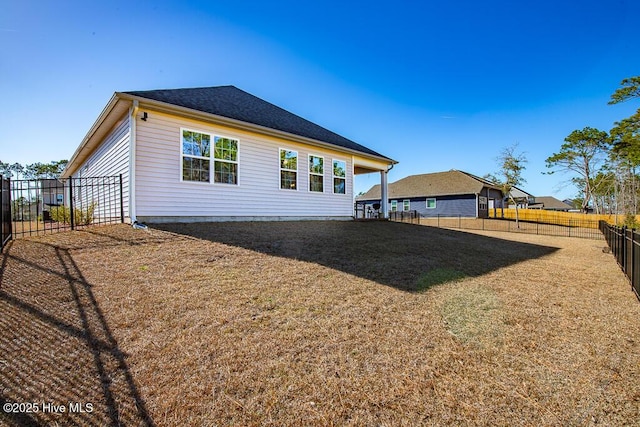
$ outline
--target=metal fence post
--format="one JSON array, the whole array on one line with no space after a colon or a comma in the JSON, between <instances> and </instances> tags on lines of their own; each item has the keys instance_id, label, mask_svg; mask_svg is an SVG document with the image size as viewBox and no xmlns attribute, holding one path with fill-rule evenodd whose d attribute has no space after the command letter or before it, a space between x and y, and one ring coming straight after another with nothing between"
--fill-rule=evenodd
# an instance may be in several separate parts
<instances>
[{"instance_id":1,"label":"metal fence post","mask_svg":"<svg viewBox=\"0 0 640 427\"><path fill-rule=\"evenodd\" d=\"M634 277L635 263L635 233L636 235L635 229L631 229L630 243L631 245L631 260L630 273L629 277L633 288L634 285Z\"/></svg>"},{"instance_id":2,"label":"metal fence post","mask_svg":"<svg viewBox=\"0 0 640 427\"><path fill-rule=\"evenodd\" d=\"M120 202L120 210L121 216L120 214L121 219L121 223L125 222L124 210L123 195L123 176L121 173L119 176Z\"/></svg>"},{"instance_id":3,"label":"metal fence post","mask_svg":"<svg viewBox=\"0 0 640 427\"><path fill-rule=\"evenodd\" d=\"M72 230L76 229L75 228L74 219L74 210L73 199L74 195L73 188L73 177L69 177L69 201L70 221L70 225Z\"/></svg>"}]
</instances>

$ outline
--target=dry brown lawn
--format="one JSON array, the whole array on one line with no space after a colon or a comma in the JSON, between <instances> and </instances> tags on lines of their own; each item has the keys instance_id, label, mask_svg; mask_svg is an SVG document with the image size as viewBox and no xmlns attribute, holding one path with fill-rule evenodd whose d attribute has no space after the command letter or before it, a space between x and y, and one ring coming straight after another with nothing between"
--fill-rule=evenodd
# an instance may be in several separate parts
<instances>
[{"instance_id":1,"label":"dry brown lawn","mask_svg":"<svg viewBox=\"0 0 640 427\"><path fill-rule=\"evenodd\" d=\"M492 232L464 232L405 224L376 222L286 222L173 225L144 231L120 224L15 241L3 252L0 279L0 403L32 403L40 406L37 413L0 413L0 425L156 425L160 426L357 425L468 425L541 426L640 425L640 305L611 254L602 253L603 241ZM91 412L55 413L42 404L67 405L92 403Z\"/></svg>"}]
</instances>

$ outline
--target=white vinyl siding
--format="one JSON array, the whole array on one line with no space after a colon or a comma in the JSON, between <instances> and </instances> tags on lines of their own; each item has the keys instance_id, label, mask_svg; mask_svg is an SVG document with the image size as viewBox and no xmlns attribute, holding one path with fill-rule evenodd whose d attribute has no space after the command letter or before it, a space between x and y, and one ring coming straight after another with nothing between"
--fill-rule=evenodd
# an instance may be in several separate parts
<instances>
[{"instance_id":1,"label":"white vinyl siding","mask_svg":"<svg viewBox=\"0 0 640 427\"><path fill-rule=\"evenodd\" d=\"M78 178L117 176L122 174L123 179L123 204L125 217L129 217L129 154L130 136L129 119L126 114L106 137L102 143L77 170L73 177ZM119 199L114 191L115 187L106 193L97 197L94 215L97 217L112 216L114 207L119 210ZM111 206L106 213L102 204ZM75 200L76 203L83 203L83 200ZM79 192L77 197L82 197ZM99 201L102 196L102 203Z\"/></svg>"},{"instance_id":2,"label":"white vinyl siding","mask_svg":"<svg viewBox=\"0 0 640 427\"><path fill-rule=\"evenodd\" d=\"M331 192L285 191L280 190L280 148L298 152L298 162L307 160L309 155L322 156L326 159L343 158L338 152L260 135L253 133L174 116L145 109L148 113L147 121L137 121L136 158L136 204L138 217L230 217L351 217L353 213L352 198ZM205 185L195 182L181 181L180 128L194 129L214 135L223 135L241 142L241 156L238 163L238 173L241 178L237 185ZM298 166L297 181L298 188L309 188L309 176L304 166ZM352 194L353 188L352 164L350 158L346 162L346 194ZM333 186L331 173L325 166L324 188Z\"/></svg>"}]
</instances>

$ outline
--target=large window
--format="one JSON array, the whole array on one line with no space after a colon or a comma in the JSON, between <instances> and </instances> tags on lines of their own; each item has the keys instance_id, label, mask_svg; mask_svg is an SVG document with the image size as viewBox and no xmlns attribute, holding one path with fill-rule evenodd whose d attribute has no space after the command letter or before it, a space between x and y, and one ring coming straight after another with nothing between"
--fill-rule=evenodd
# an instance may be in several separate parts
<instances>
[{"instance_id":1,"label":"large window","mask_svg":"<svg viewBox=\"0 0 640 427\"><path fill-rule=\"evenodd\" d=\"M238 181L238 140L213 135L213 157L211 150L212 135L183 129L182 134L182 181L211 182L211 165L213 161L213 172L214 182L237 185Z\"/></svg>"},{"instance_id":2,"label":"large window","mask_svg":"<svg viewBox=\"0 0 640 427\"><path fill-rule=\"evenodd\" d=\"M297 165L298 155L297 151L293 151L284 149L280 149L280 188L283 189L297 190Z\"/></svg>"},{"instance_id":3,"label":"large window","mask_svg":"<svg viewBox=\"0 0 640 427\"><path fill-rule=\"evenodd\" d=\"M346 162L338 160L333 160L333 192L337 194L346 194Z\"/></svg>"},{"instance_id":4,"label":"large window","mask_svg":"<svg viewBox=\"0 0 640 427\"><path fill-rule=\"evenodd\" d=\"M323 182L324 178L323 163L324 159L322 157L310 155L309 158L309 191L314 192L323 192Z\"/></svg>"},{"instance_id":5,"label":"large window","mask_svg":"<svg viewBox=\"0 0 640 427\"><path fill-rule=\"evenodd\" d=\"M436 207L436 199L434 198L427 198L426 201L426 208L429 209L435 209Z\"/></svg>"}]
</instances>

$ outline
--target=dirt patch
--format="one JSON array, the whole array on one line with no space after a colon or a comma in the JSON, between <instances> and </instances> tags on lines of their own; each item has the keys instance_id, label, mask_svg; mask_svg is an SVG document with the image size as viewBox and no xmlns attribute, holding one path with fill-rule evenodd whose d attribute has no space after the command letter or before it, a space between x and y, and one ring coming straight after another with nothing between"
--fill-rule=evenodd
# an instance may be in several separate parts
<instances>
[{"instance_id":1,"label":"dirt patch","mask_svg":"<svg viewBox=\"0 0 640 427\"><path fill-rule=\"evenodd\" d=\"M297 222L293 223L199 224L169 226L144 232L122 224L15 241L4 251L0 281L0 398L5 402L91 402L92 413L0 413L0 424L181 425L635 425L640 417L640 339L640 306L612 256L602 252L601 241L490 232L469 233L392 223ZM458 272L445 276L433 271Z\"/></svg>"}]
</instances>

